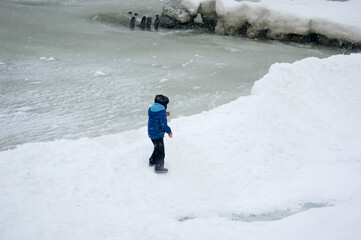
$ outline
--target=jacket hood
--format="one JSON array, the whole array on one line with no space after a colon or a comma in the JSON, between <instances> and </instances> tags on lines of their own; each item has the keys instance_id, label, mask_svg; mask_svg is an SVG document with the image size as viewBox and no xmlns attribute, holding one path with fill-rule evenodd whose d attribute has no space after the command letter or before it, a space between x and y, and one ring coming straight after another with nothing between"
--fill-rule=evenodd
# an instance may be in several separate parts
<instances>
[{"instance_id":1,"label":"jacket hood","mask_svg":"<svg viewBox=\"0 0 361 240\"><path fill-rule=\"evenodd\" d=\"M158 103L155 103L150 107L150 111L153 112L159 112L166 109L165 108L162 104Z\"/></svg>"}]
</instances>

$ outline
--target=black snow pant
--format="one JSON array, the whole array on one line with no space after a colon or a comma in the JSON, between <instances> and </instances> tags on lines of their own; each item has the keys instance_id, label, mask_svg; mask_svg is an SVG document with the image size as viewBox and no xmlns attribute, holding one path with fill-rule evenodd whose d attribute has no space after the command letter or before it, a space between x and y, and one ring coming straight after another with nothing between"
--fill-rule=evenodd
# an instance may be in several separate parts
<instances>
[{"instance_id":1,"label":"black snow pant","mask_svg":"<svg viewBox=\"0 0 361 240\"><path fill-rule=\"evenodd\" d=\"M149 164L155 165L155 169L157 170L162 168L164 165L165 151L164 147L164 143L163 138L159 139L155 139L157 140L151 139L151 140L154 146L154 150L149 160Z\"/></svg>"}]
</instances>

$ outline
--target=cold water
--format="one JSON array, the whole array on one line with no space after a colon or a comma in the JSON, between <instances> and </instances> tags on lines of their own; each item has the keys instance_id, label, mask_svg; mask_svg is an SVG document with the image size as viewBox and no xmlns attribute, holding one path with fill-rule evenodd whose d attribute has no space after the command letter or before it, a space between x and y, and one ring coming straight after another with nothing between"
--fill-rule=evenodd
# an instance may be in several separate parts
<instances>
[{"instance_id":1,"label":"cold water","mask_svg":"<svg viewBox=\"0 0 361 240\"><path fill-rule=\"evenodd\" d=\"M277 62L292 62L309 56L326 57L339 52L335 50L298 45L289 45L276 42L266 42L226 36L218 36L202 30L168 30L164 29L143 31L138 28L131 30L127 25L98 20L99 14L124 15L131 11L143 15L154 16L160 13L165 2L141 0L133 1L117 0L97 1L93 0L45 1L21 1L1 0L0 6L0 150L5 150L23 143L98 136L120 132L145 126L147 121L147 109L152 102L156 94L166 94L170 99L169 109L172 118L198 113L226 103L249 93L254 82L266 74L270 65Z\"/></svg>"}]
</instances>

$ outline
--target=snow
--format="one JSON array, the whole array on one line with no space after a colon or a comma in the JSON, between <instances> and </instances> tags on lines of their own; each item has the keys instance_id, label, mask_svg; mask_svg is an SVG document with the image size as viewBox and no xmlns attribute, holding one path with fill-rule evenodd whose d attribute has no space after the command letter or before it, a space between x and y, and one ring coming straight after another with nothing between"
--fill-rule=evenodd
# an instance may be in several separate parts
<instances>
[{"instance_id":1,"label":"snow","mask_svg":"<svg viewBox=\"0 0 361 240\"><path fill-rule=\"evenodd\" d=\"M232 102L212 110L188 117L182 117L169 121L174 133L173 139L166 138L166 166L171 170L165 175L157 175L146 165L153 147L147 136L146 127L113 135L75 140L60 139L56 141L23 144L14 149L0 152L0 239L71 239L158 239L220 239L224 240L243 239L299 239L356 240L361 239L361 127L361 84L360 80L361 54L331 56L327 59L309 58L290 64L282 63L273 64L266 75L254 84L250 96L243 96ZM311 6L307 0L240 1L216 0L216 11L228 25L238 26L247 21L260 27L267 25L273 32L288 32L299 33L316 32L331 37L347 39L360 42L360 0L340 1L313 0ZM208 0L180 0L192 12L196 12L200 4ZM26 114L31 108L17 108L18 114ZM103 71L95 71L94 77L107 76ZM54 57L41 57L40 61L56 61ZM228 67L222 63L214 63L218 67ZM168 109L172 112L172 99ZM192 59L184 65L193 63ZM160 82L169 81L164 78ZM235 49L225 49L231 52Z\"/></svg>"},{"instance_id":2,"label":"snow","mask_svg":"<svg viewBox=\"0 0 361 240\"><path fill-rule=\"evenodd\" d=\"M0 152L0 239L227 239L360 239L361 235L361 151L359 147L361 140L361 84L359 80L361 63L361 54L339 55L325 59L309 58L290 64L281 63L272 65L268 74L254 84L251 95L243 97L210 111L188 117L173 119L169 123L174 133L173 139L166 138L166 165L171 171L166 175L157 175L146 165L153 145L147 137L146 128L91 139L65 140L24 144L12 150ZM172 101L168 107L171 112Z\"/></svg>"},{"instance_id":3,"label":"snow","mask_svg":"<svg viewBox=\"0 0 361 240\"><path fill-rule=\"evenodd\" d=\"M39 60L43 61L47 61L47 62L51 61L55 61L56 59L53 57L48 57L50 58L44 57L40 57Z\"/></svg>"},{"instance_id":4,"label":"snow","mask_svg":"<svg viewBox=\"0 0 361 240\"><path fill-rule=\"evenodd\" d=\"M361 10L361 0L338 1L318 0L313 0L311 5L309 0L274 0L270 1L262 0L257 1L241 0L215 0L217 14L225 23L228 26L240 27L247 22L251 24L255 29L261 30L267 27L270 34L287 33L306 35L310 33L315 33L324 35L330 38L340 39L361 43L361 16L359 13ZM189 11L192 14L196 14L201 3L215 1L213 0L179 0Z\"/></svg>"},{"instance_id":5,"label":"snow","mask_svg":"<svg viewBox=\"0 0 361 240\"><path fill-rule=\"evenodd\" d=\"M99 71L97 71L92 75L95 77L100 77L107 76L107 74L103 72L98 70Z\"/></svg>"}]
</instances>

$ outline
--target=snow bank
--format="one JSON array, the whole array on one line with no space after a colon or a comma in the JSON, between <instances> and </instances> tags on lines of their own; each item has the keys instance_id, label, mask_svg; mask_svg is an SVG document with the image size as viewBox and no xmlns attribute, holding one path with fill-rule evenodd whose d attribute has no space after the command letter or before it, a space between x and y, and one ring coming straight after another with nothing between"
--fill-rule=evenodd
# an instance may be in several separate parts
<instances>
[{"instance_id":1,"label":"snow bank","mask_svg":"<svg viewBox=\"0 0 361 240\"><path fill-rule=\"evenodd\" d=\"M359 147L361 140L361 85L360 81L361 53L348 56L335 56L325 59L308 58L291 64L276 64L271 67L269 73L256 83L252 90L252 94L210 111L189 117L174 119L170 123L174 133L174 139L166 139L166 165L171 171L166 175L157 175L146 165L152 149L151 142L147 139L146 128L92 139L66 140L21 145L17 149L0 152L0 239L188 239L361 239L361 151Z\"/></svg>"},{"instance_id":2,"label":"snow bank","mask_svg":"<svg viewBox=\"0 0 361 240\"><path fill-rule=\"evenodd\" d=\"M353 0L344 2L319 0L310 2L305 0L299 0L291 1L287 0L265 1L255 2L243 1L237 2L230 0L217 1L217 12L229 26L242 26L246 21L259 30L263 29L267 27L271 35L283 33L288 33L304 35L312 33L321 34L331 38L348 40L349 41L361 42L361 16L359 13L361 9L361 1L357 0Z\"/></svg>"},{"instance_id":3,"label":"snow bank","mask_svg":"<svg viewBox=\"0 0 361 240\"><path fill-rule=\"evenodd\" d=\"M196 14L201 5L210 2L215 2L216 10L219 20L217 24L216 32L220 34L235 34L246 23L250 24L253 28L247 31L252 32L261 31L267 29L269 38L276 39L281 37L281 34L295 34L300 35L319 34L327 37L331 39L337 39L352 42L361 43L361 15L359 14L361 10L361 0L339 1L317 0L311 2L307 0L274 0L270 1L260 0L258 1L240 0L177 0L188 9L190 13Z\"/></svg>"},{"instance_id":4,"label":"snow bank","mask_svg":"<svg viewBox=\"0 0 361 240\"><path fill-rule=\"evenodd\" d=\"M198 11L198 9L201 3L208 2L210 2L210 0L182 0L180 1L178 0L182 5L186 7L191 14L196 15Z\"/></svg>"}]
</instances>

